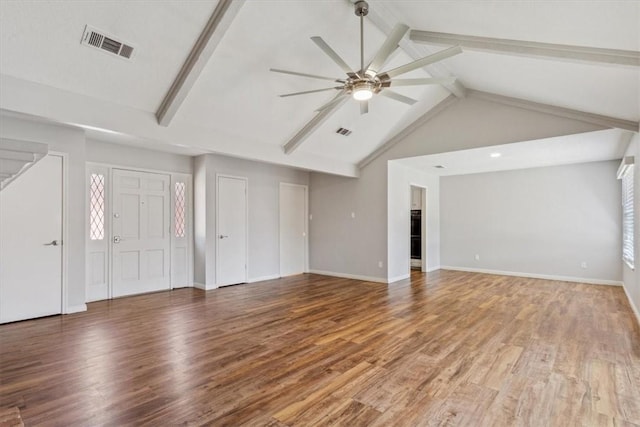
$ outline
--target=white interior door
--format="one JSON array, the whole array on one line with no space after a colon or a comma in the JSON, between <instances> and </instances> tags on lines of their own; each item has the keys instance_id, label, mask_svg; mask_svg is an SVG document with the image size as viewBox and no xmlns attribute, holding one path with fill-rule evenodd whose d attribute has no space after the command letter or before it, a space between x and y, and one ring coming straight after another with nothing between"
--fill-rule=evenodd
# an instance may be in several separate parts
<instances>
[{"instance_id":1,"label":"white interior door","mask_svg":"<svg viewBox=\"0 0 640 427\"><path fill-rule=\"evenodd\" d=\"M143 293L170 289L170 177L166 175L114 169L113 174L113 235L112 240L113 272L113 297Z\"/></svg>"},{"instance_id":2,"label":"white interior door","mask_svg":"<svg viewBox=\"0 0 640 427\"><path fill-rule=\"evenodd\" d=\"M280 274L282 277L291 275L304 273L306 270L307 248L307 186L282 183L280 185Z\"/></svg>"},{"instance_id":3,"label":"white interior door","mask_svg":"<svg viewBox=\"0 0 640 427\"><path fill-rule=\"evenodd\" d=\"M222 286L247 282L247 238L248 234L247 225L247 178L241 178L218 176L217 185L217 218L216 277L218 286Z\"/></svg>"},{"instance_id":4,"label":"white interior door","mask_svg":"<svg viewBox=\"0 0 640 427\"><path fill-rule=\"evenodd\" d=\"M62 212L63 160L61 156L47 155L0 192L0 323L1 323L62 313Z\"/></svg>"}]
</instances>

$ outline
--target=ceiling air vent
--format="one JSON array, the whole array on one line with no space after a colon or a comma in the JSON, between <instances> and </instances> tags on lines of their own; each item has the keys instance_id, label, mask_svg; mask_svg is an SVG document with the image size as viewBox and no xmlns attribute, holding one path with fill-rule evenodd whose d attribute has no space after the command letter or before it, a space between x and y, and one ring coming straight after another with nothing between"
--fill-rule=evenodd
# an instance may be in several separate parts
<instances>
[{"instance_id":1,"label":"ceiling air vent","mask_svg":"<svg viewBox=\"0 0 640 427\"><path fill-rule=\"evenodd\" d=\"M134 51L134 47L121 41L120 41L104 32L91 27L87 25L84 31L81 43L86 46L101 50L103 52L113 54L126 59L131 59Z\"/></svg>"},{"instance_id":2,"label":"ceiling air vent","mask_svg":"<svg viewBox=\"0 0 640 427\"><path fill-rule=\"evenodd\" d=\"M336 134L337 133L341 135L346 136L350 135L352 132L352 131L345 128L340 127L340 128L336 130Z\"/></svg>"},{"instance_id":3,"label":"ceiling air vent","mask_svg":"<svg viewBox=\"0 0 640 427\"><path fill-rule=\"evenodd\" d=\"M435 165L434 168L440 169L444 169L446 167L442 165Z\"/></svg>"}]
</instances>

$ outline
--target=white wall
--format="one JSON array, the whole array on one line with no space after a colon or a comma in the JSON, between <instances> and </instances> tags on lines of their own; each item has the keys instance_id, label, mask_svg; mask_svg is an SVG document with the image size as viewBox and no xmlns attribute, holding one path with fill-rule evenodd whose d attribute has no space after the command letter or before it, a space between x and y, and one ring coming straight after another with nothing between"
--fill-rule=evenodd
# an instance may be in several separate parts
<instances>
[{"instance_id":1,"label":"white wall","mask_svg":"<svg viewBox=\"0 0 640 427\"><path fill-rule=\"evenodd\" d=\"M66 305L69 311L80 311L85 309L85 293L86 279L85 275L86 201L87 186L85 173L87 161L137 168L152 169L183 173L192 173L192 157L105 143L93 140L86 140L84 130L37 120L31 120L4 115L0 115L0 136L6 138L47 143L50 150L68 154L68 164L65 165L68 176L68 190L67 194L68 238L64 243L68 249L67 284L67 298Z\"/></svg>"},{"instance_id":2,"label":"white wall","mask_svg":"<svg viewBox=\"0 0 640 427\"><path fill-rule=\"evenodd\" d=\"M549 167L445 177L441 177L441 256L443 268L449 267L466 268L618 282L622 279L621 262L621 195L616 175L619 161L608 161ZM582 262L587 262L587 268L580 267ZM478 253L480 260L473 259Z\"/></svg>"},{"instance_id":3,"label":"white wall","mask_svg":"<svg viewBox=\"0 0 640 427\"><path fill-rule=\"evenodd\" d=\"M423 218L426 214L426 240L427 272L439 268L440 262L440 216L439 177L434 175L404 166L397 161L390 161L388 167L388 281L392 282L407 276L410 270L410 221L411 185L426 188L426 211L423 210Z\"/></svg>"},{"instance_id":4,"label":"white wall","mask_svg":"<svg viewBox=\"0 0 640 427\"><path fill-rule=\"evenodd\" d=\"M86 160L89 162L101 163L129 168L155 170L168 172L192 174L192 157L188 156L145 149L141 148L103 142L91 139L87 139L86 144Z\"/></svg>"},{"instance_id":5,"label":"white wall","mask_svg":"<svg viewBox=\"0 0 640 427\"><path fill-rule=\"evenodd\" d=\"M382 269L378 267L378 260L389 260L388 228L394 228L396 220L404 224L404 218L395 218L390 226L387 213L388 197L387 162L394 159L551 137L600 130L598 126L471 97L456 102L410 134L400 142L362 169L360 178L343 178L316 173L311 174L310 206L313 219L310 223L310 269L371 277L384 281L395 274L395 270L390 272L385 263ZM356 212L356 219L350 216L351 211Z\"/></svg>"},{"instance_id":6,"label":"white wall","mask_svg":"<svg viewBox=\"0 0 640 427\"><path fill-rule=\"evenodd\" d=\"M22 119L0 115L0 135L5 138L47 143L50 151L67 153L69 162L65 166L68 179L67 206L68 239L64 243L67 247L68 254L67 277L67 298L66 305L69 311L81 311L86 308L85 303L85 193L86 189L85 176L85 138L84 131L75 128Z\"/></svg>"},{"instance_id":7,"label":"white wall","mask_svg":"<svg viewBox=\"0 0 640 427\"><path fill-rule=\"evenodd\" d=\"M194 281L201 286L204 286L206 282L206 254L207 232L207 179L206 156L199 156L193 159L193 183L194 193L193 197L194 209ZM215 228L215 221L212 226ZM213 229L212 233L216 233Z\"/></svg>"},{"instance_id":8,"label":"white wall","mask_svg":"<svg viewBox=\"0 0 640 427\"><path fill-rule=\"evenodd\" d=\"M250 281L279 276L279 182L309 185L309 173L301 170L222 156L209 154L197 157L195 161L196 233L196 282L204 285L208 288L216 287L215 269L216 217L216 174L221 174L248 177L249 232L248 275Z\"/></svg>"},{"instance_id":9,"label":"white wall","mask_svg":"<svg viewBox=\"0 0 640 427\"><path fill-rule=\"evenodd\" d=\"M637 273L637 269L640 265L640 135L636 132L624 156L634 156L635 160L634 173L634 234L635 266L636 270L632 270L623 261L623 284L639 322L640 322L640 274ZM618 189L621 190L621 185L618 181Z\"/></svg>"}]
</instances>

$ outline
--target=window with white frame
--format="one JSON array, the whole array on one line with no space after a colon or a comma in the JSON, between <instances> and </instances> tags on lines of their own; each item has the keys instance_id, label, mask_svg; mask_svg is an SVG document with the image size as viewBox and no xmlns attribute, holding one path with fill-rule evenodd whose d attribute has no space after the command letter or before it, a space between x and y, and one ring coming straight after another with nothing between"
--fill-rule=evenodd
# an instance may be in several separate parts
<instances>
[{"instance_id":1,"label":"window with white frame","mask_svg":"<svg viewBox=\"0 0 640 427\"><path fill-rule=\"evenodd\" d=\"M623 215L622 222L623 234L622 232L623 248L623 260L630 268L634 269L634 167L631 163L624 173L621 178L622 182L622 209Z\"/></svg>"}]
</instances>

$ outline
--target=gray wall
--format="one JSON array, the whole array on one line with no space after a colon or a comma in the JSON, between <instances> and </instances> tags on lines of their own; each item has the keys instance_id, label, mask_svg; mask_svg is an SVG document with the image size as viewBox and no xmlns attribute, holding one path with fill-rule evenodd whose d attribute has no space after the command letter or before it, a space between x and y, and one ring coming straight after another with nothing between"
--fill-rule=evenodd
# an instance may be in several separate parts
<instances>
[{"instance_id":1,"label":"gray wall","mask_svg":"<svg viewBox=\"0 0 640 427\"><path fill-rule=\"evenodd\" d=\"M195 198L196 202L195 213L196 234L195 238L196 282L210 288L216 287L215 269L216 217L216 174L221 174L248 177L249 235L248 274L250 281L259 279L279 276L279 182L309 185L309 173L296 169L216 155L209 154L197 157L194 162L195 174Z\"/></svg>"},{"instance_id":2,"label":"gray wall","mask_svg":"<svg viewBox=\"0 0 640 427\"><path fill-rule=\"evenodd\" d=\"M0 115L0 136L7 138L39 142L49 144L49 150L68 154L68 163L64 165L68 178L67 207L68 240L64 243L67 247L68 252L67 287L67 297L66 306L71 311L79 311L85 309L85 193L86 189L85 178L85 138L84 131L74 128L46 123L20 119Z\"/></svg>"},{"instance_id":3,"label":"gray wall","mask_svg":"<svg viewBox=\"0 0 640 427\"><path fill-rule=\"evenodd\" d=\"M612 281L621 281L621 195L616 175L619 161L609 161L448 177L441 177L441 256L443 268L456 267ZM582 262L587 262L587 268L580 267ZM473 259L476 254L480 256L479 260Z\"/></svg>"},{"instance_id":4,"label":"gray wall","mask_svg":"<svg viewBox=\"0 0 640 427\"><path fill-rule=\"evenodd\" d=\"M132 168L156 170L168 172L192 174L192 157L188 156L151 150L142 148L102 142L97 140L87 139L86 144L86 161L91 162L102 163L111 165L115 165Z\"/></svg>"},{"instance_id":5,"label":"gray wall","mask_svg":"<svg viewBox=\"0 0 640 427\"><path fill-rule=\"evenodd\" d=\"M404 217L388 218L388 192L394 190L388 188L387 161L395 159L500 144L511 143L548 137L600 130L599 126L470 97L458 101L423 125L364 168L357 179L343 178L315 173L311 174L310 206L313 219L310 223L311 250L310 255L310 269L378 278L385 281L394 274L385 263L382 269L378 267L378 260L388 261L388 229L398 229L404 226ZM350 215L351 211L357 212L354 220Z\"/></svg>"},{"instance_id":6,"label":"gray wall","mask_svg":"<svg viewBox=\"0 0 640 427\"><path fill-rule=\"evenodd\" d=\"M630 299L639 321L640 321L640 276L637 272L638 267L640 267L640 165L640 136L637 132L633 138L624 156L635 156L634 177L634 230L635 270L630 269L623 261L623 281L626 292ZM617 188L621 188L620 182Z\"/></svg>"}]
</instances>

